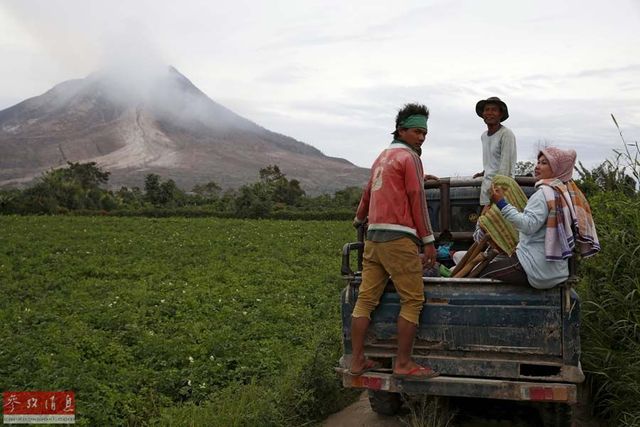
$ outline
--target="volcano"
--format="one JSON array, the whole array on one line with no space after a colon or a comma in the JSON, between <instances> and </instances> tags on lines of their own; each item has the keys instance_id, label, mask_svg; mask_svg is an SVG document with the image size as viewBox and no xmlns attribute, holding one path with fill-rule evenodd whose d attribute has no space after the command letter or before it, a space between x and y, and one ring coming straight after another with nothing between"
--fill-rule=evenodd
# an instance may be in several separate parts
<instances>
[{"instance_id":1,"label":"volcano","mask_svg":"<svg viewBox=\"0 0 640 427\"><path fill-rule=\"evenodd\" d=\"M362 186L368 177L368 170L358 167L343 159L326 156L316 148L287 136L270 131L216 103L173 67L163 67L142 79L136 79L122 70L105 70L94 73L83 79L64 81L42 95L24 101L0 112L0 187L23 187L46 171L73 162L94 162L111 173L109 184L111 188L142 186L146 174L155 173L166 179L173 179L179 187L189 191L194 185L213 181L224 188L234 188L258 180L258 170L268 165L278 165L288 178L299 180L303 189L312 194L327 193L350 186Z\"/></svg>"}]
</instances>

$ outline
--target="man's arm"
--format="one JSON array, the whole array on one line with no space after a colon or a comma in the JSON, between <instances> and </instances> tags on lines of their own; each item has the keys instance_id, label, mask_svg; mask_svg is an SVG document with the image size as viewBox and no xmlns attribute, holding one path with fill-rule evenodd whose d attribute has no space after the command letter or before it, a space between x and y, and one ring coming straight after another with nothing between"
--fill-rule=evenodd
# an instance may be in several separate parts
<instances>
[{"instance_id":1,"label":"man's arm","mask_svg":"<svg viewBox=\"0 0 640 427\"><path fill-rule=\"evenodd\" d=\"M419 237L424 245L435 241L431 227L424 190L423 174L422 167L419 158L412 156L407 156L404 169L405 177L405 190L407 194L409 203L409 208Z\"/></svg>"},{"instance_id":2,"label":"man's arm","mask_svg":"<svg viewBox=\"0 0 640 427\"><path fill-rule=\"evenodd\" d=\"M505 130L509 131L504 133L501 139L501 155L499 168L497 174L508 176L514 176L516 161L517 163L517 151L515 135L508 129Z\"/></svg>"},{"instance_id":3,"label":"man's arm","mask_svg":"<svg viewBox=\"0 0 640 427\"><path fill-rule=\"evenodd\" d=\"M356 215L353 222L354 227L358 227L358 226L366 221L368 215L369 209L370 200L371 178L367 184L363 191L359 205L356 212Z\"/></svg>"},{"instance_id":4,"label":"man's arm","mask_svg":"<svg viewBox=\"0 0 640 427\"><path fill-rule=\"evenodd\" d=\"M424 268L429 268L436 264L436 249L434 243L434 239L427 207L426 199L424 191L423 172L422 165L418 157L409 156L405 163L405 183L410 209L417 233L423 244L422 252L424 256L420 259Z\"/></svg>"}]
</instances>

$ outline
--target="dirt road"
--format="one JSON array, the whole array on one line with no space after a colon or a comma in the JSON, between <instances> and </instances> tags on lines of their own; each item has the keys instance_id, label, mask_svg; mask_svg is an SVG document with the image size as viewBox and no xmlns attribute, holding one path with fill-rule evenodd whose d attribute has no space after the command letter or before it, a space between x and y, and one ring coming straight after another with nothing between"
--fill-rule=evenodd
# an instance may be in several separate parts
<instances>
[{"instance_id":1,"label":"dirt road","mask_svg":"<svg viewBox=\"0 0 640 427\"><path fill-rule=\"evenodd\" d=\"M399 427L407 425L402 423L399 416L392 417L379 415L372 411L369 402L367 393L366 391L360 395L359 400L341 411L330 416L322 425L324 427Z\"/></svg>"}]
</instances>

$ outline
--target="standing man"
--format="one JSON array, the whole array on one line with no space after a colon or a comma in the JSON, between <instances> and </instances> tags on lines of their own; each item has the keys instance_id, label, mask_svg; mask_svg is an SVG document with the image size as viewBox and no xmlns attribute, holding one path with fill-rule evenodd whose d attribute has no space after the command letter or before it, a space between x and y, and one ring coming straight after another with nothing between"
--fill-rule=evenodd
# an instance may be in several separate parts
<instances>
[{"instance_id":1,"label":"standing man","mask_svg":"<svg viewBox=\"0 0 640 427\"><path fill-rule=\"evenodd\" d=\"M378 305L388 278L392 279L401 302L401 308L397 323L398 347L397 356L393 370L394 376L417 379L431 378L437 375L430 367L419 366L411 357L412 349L420 314L424 301L423 267L433 267L437 256L425 197L423 167L420 159L421 147L426 137L429 112L425 105L407 104L397 114L393 143L378 156L371 169L371 176L362 196L353 225L358 226L368 220L368 229L364 250L362 278L357 301L352 314L351 331L352 346L351 375L357 375L378 368L378 364L364 357L364 344L366 332L370 322L370 314Z\"/></svg>"},{"instance_id":2,"label":"standing man","mask_svg":"<svg viewBox=\"0 0 640 427\"><path fill-rule=\"evenodd\" d=\"M492 178L496 175L503 175L513 177L517 160L516 140L512 131L501 124L509 117L507 105L497 97L491 97L485 100L480 100L476 105L476 113L483 119L487 126L487 131L482 134L483 171L475 174L472 178L483 177L480 196L480 203L483 207L482 214L488 209Z\"/></svg>"}]
</instances>

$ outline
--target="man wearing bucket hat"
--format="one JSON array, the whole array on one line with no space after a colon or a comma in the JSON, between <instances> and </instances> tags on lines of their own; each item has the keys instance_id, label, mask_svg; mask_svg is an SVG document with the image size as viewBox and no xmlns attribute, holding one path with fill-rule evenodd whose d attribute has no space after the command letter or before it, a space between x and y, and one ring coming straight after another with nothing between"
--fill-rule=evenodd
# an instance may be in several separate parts
<instances>
[{"instance_id":1,"label":"man wearing bucket hat","mask_svg":"<svg viewBox=\"0 0 640 427\"><path fill-rule=\"evenodd\" d=\"M371 314L378 304L390 276L402 303L397 321L397 355L393 368L393 375L397 377L424 380L437 375L431 368L419 365L411 358L413 344L420 315L424 302L423 267L434 267L436 256L434 239L427 208L423 180L424 174L420 156L427 132L428 108L419 104L407 104L397 113L393 143L376 158L371 170L371 174L357 210L354 225L358 226L369 221L364 249L362 279L351 322L352 357L349 373L356 376L381 367L378 363L364 357L364 345ZM418 248L422 248L420 258Z\"/></svg>"},{"instance_id":2,"label":"man wearing bucket hat","mask_svg":"<svg viewBox=\"0 0 640 427\"><path fill-rule=\"evenodd\" d=\"M507 105L497 97L492 97L479 101L476 105L476 114L482 118L487 126L487 131L483 133L481 137L483 157L483 171L474 175L473 178L483 177L480 196L480 203L483 207L483 211L488 208L492 179L496 175L514 176L515 167L517 159L516 140L513 132L501 123L509 118Z\"/></svg>"}]
</instances>

